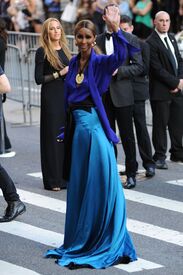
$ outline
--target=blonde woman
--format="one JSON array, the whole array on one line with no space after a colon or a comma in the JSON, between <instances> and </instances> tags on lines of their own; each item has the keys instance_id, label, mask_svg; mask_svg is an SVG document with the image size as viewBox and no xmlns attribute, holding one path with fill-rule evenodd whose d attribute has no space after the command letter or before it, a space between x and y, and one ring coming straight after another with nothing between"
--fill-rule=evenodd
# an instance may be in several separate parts
<instances>
[{"instance_id":1,"label":"blonde woman","mask_svg":"<svg viewBox=\"0 0 183 275\"><path fill-rule=\"evenodd\" d=\"M40 133L41 157L41 163L44 188L48 190L59 191L67 186L62 177L63 151L63 145L57 142L56 138L60 130L60 127L64 125L65 118L64 111L64 79L68 71L68 65L71 55L67 45L67 42L65 34L61 24L56 18L48 18L43 24L40 39L41 47L37 49L35 60L35 80L38 85L41 84L41 110Z\"/></svg>"}]
</instances>

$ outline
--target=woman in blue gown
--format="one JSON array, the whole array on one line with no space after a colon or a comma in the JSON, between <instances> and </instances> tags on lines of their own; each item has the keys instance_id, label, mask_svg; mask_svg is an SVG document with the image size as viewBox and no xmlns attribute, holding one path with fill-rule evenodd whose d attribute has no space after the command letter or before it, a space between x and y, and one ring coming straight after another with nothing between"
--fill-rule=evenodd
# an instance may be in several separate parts
<instances>
[{"instance_id":1,"label":"woman in blue gown","mask_svg":"<svg viewBox=\"0 0 183 275\"><path fill-rule=\"evenodd\" d=\"M57 258L57 263L61 266L66 266L72 269L86 266L94 268L105 268L120 263L128 263L137 259L135 250L133 244L126 227L126 213L125 200L122 187L118 173L116 160L114 152L113 143L118 143L118 138L110 127L102 102L101 97L102 93L106 91L110 81L112 73L123 63L127 49L133 53L136 49L129 45L118 28L119 24L119 8L114 5L110 5L106 7L106 19L111 25L113 31L114 49L114 54L109 56L95 54L94 48L96 36L95 27L91 21L87 20L80 21L75 28L75 39L79 50L79 54L71 59L69 66L69 70L65 82L65 102L66 108L73 120L70 127L65 130L65 142L72 140L70 151L65 152L71 155L71 159L67 163L68 173L67 205L64 244L56 249L47 251L46 257ZM73 134L71 138L71 131Z\"/></svg>"}]
</instances>

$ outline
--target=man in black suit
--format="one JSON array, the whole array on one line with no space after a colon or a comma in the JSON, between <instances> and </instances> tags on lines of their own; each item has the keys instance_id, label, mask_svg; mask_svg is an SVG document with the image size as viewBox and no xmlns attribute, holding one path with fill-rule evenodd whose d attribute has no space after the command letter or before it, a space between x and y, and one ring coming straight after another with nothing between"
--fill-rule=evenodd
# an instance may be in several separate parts
<instances>
[{"instance_id":1,"label":"man in black suit","mask_svg":"<svg viewBox=\"0 0 183 275\"><path fill-rule=\"evenodd\" d=\"M149 135L147 128L146 121L145 102L149 97L149 83L148 76L149 72L150 52L149 45L145 42L140 39L139 38L139 42L141 50L144 68L143 72L138 76L133 76L132 83L134 95L134 102L133 115L139 152L143 162L143 166L146 170L146 177L153 177L155 174L155 163L153 159L152 152L151 143ZM132 19L126 15L122 15L120 22L120 28L128 33L132 33L134 28L132 23Z\"/></svg>"},{"instance_id":2,"label":"man in black suit","mask_svg":"<svg viewBox=\"0 0 183 275\"><path fill-rule=\"evenodd\" d=\"M115 123L117 120L119 131L125 154L125 162L127 179L124 184L124 188L130 189L135 187L136 183L136 168L137 170L136 158L135 139L133 129L133 110L134 100L132 84L131 79L134 75L140 75L143 70L142 57L140 51L132 56L133 57L128 56L124 62L123 66L120 66L117 71L114 72L111 82L109 90L105 95L104 104L109 121L111 126L114 131L116 130ZM107 54L111 54L113 51L113 41L111 36L110 38L110 26L107 26L108 29L107 34L105 33L98 35L96 41L103 53ZM137 38L133 35L122 31L124 36L131 44L138 48L140 48ZM117 148L116 150L116 156L117 154ZM105 8L104 13L105 15Z\"/></svg>"},{"instance_id":3,"label":"man in black suit","mask_svg":"<svg viewBox=\"0 0 183 275\"><path fill-rule=\"evenodd\" d=\"M153 157L156 162L156 168L163 169L168 169L167 163L165 162L166 158L167 144L167 126L168 128L171 144L170 152L171 154L170 159L173 161L179 161L183 162L183 95L181 90L183 89L183 61L179 52L176 40L172 34L168 33L170 26L170 17L168 13L160 10L155 16L154 24L155 28L152 34L148 37L147 41L150 46L150 97L153 117L153 130L152 137L155 153Z\"/></svg>"}]
</instances>

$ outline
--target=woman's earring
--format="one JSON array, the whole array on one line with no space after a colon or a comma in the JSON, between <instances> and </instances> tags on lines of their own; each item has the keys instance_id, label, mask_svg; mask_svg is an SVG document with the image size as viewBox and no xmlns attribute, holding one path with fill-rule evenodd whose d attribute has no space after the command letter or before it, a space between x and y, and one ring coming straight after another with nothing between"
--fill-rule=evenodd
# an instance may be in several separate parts
<instances>
[{"instance_id":1,"label":"woman's earring","mask_svg":"<svg viewBox=\"0 0 183 275\"><path fill-rule=\"evenodd\" d=\"M92 46L93 48L96 44L95 40L93 44L92 42Z\"/></svg>"}]
</instances>

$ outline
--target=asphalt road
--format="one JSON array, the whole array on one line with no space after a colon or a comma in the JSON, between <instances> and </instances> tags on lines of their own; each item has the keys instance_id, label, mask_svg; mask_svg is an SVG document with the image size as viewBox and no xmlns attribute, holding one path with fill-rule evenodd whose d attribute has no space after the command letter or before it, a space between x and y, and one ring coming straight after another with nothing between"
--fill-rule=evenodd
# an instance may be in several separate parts
<instances>
[{"instance_id":1,"label":"asphalt road","mask_svg":"<svg viewBox=\"0 0 183 275\"><path fill-rule=\"evenodd\" d=\"M12 143L13 149L16 153L15 157L5 158L0 158L0 162L7 170L14 180L21 198L25 203L27 207L26 213L18 217L14 222L4 224L0 224L0 275L16 275L54 275L67 274L78 275L95 274L99 275L110 274L118 275L132 273L142 275L183 275L183 164L167 161L169 168L168 170L156 170L156 176L151 179L147 179L141 166L141 161L138 155L139 167L140 170L137 179L138 179L136 188L132 190L125 190L127 206L128 226L136 248L139 260L128 265L122 265L104 270L97 270L83 269L71 271L66 268L62 268L55 264L53 259L44 259L43 255L48 248L58 246L62 243L64 231L64 225L66 201L66 191L54 192L44 190L41 177L39 146L39 110L35 111L34 125L30 126L22 123L22 113L19 107L7 102L5 108L5 114L7 121L7 131ZM123 168L124 160L121 144L119 144L119 169ZM0 214L4 211L6 204L1 195L0 198Z\"/></svg>"}]
</instances>

